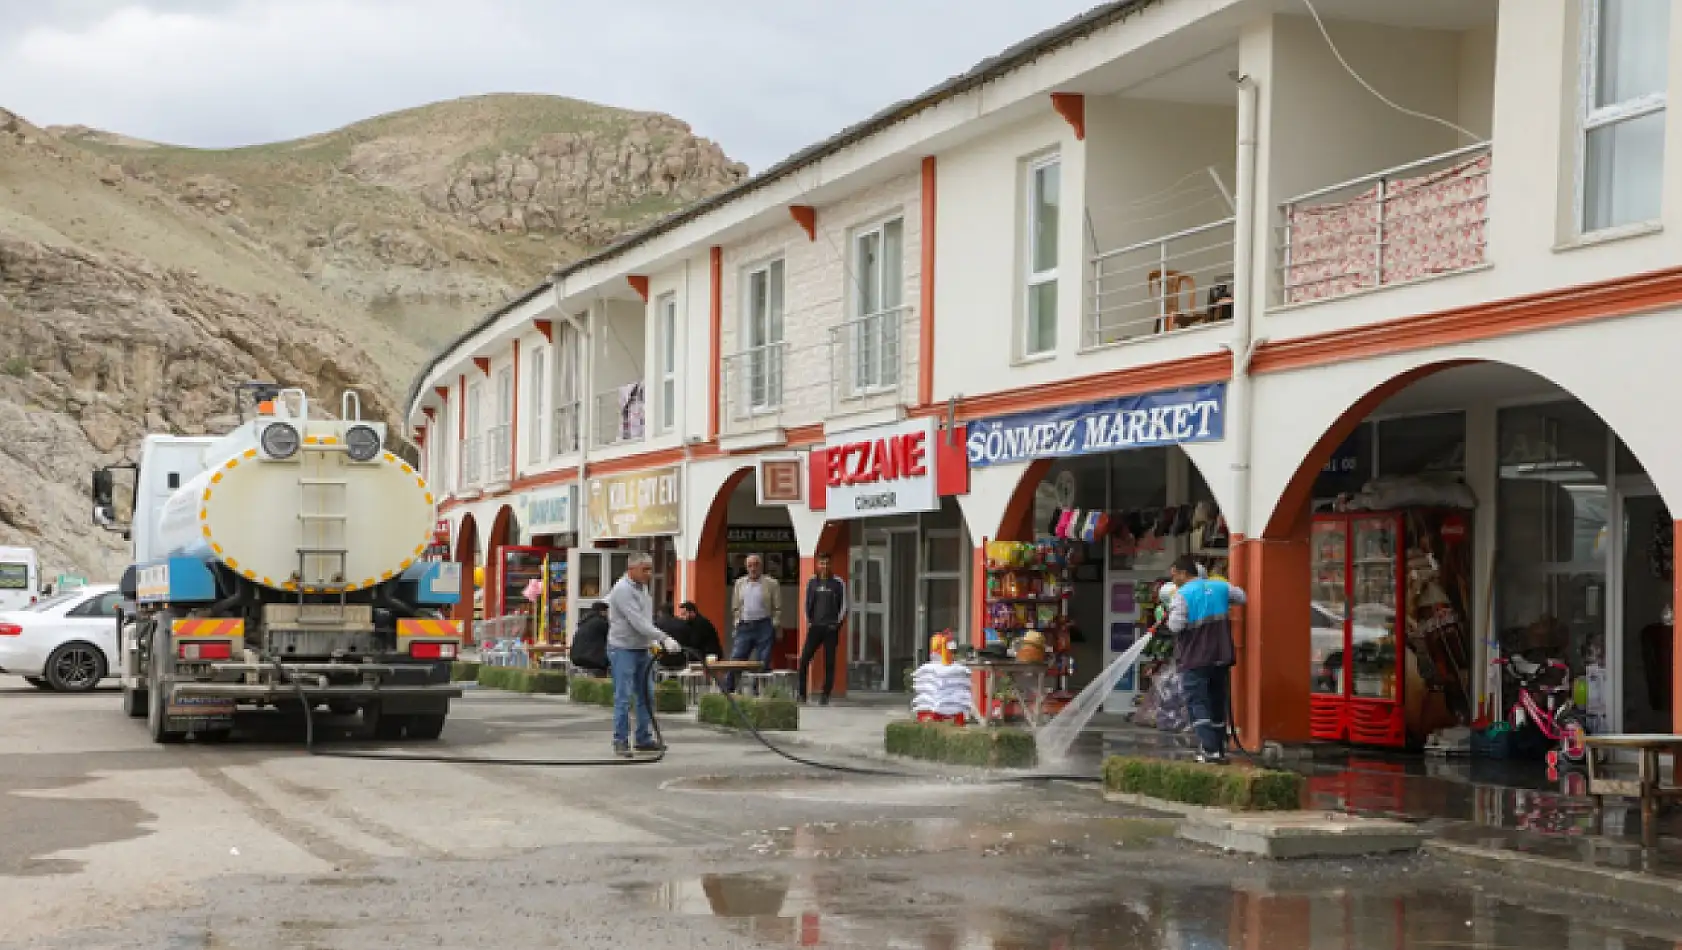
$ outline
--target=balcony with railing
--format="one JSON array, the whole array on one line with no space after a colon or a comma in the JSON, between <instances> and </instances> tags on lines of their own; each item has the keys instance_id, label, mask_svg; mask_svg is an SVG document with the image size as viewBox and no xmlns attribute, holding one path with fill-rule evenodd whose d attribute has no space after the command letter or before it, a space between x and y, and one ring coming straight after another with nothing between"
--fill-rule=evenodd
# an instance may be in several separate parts
<instances>
[{"instance_id":1,"label":"balcony with railing","mask_svg":"<svg viewBox=\"0 0 1682 950\"><path fill-rule=\"evenodd\" d=\"M552 436L553 455L562 456L577 453L580 449L581 419L581 403L577 401L570 401L559 406L553 411Z\"/></svg>"},{"instance_id":2,"label":"balcony with railing","mask_svg":"<svg viewBox=\"0 0 1682 950\"><path fill-rule=\"evenodd\" d=\"M728 435L739 435L773 430L782 427L785 406L784 369L789 353L787 343L780 342L753 347L727 356L722 359L721 430Z\"/></svg>"},{"instance_id":3,"label":"balcony with railing","mask_svg":"<svg viewBox=\"0 0 1682 950\"><path fill-rule=\"evenodd\" d=\"M487 432L488 464L489 480L493 483L503 483L509 480L511 471L512 453L511 439L512 429L510 423L503 423L491 427Z\"/></svg>"},{"instance_id":4,"label":"balcony with railing","mask_svg":"<svg viewBox=\"0 0 1682 950\"><path fill-rule=\"evenodd\" d=\"M483 436L472 436L463 440L459 446L458 469L459 476L457 482L458 488L463 491L470 491L481 487L482 481L485 446Z\"/></svg>"},{"instance_id":5,"label":"balcony with railing","mask_svg":"<svg viewBox=\"0 0 1682 950\"><path fill-rule=\"evenodd\" d=\"M830 367L830 415L840 415L888 408L902 404L905 383L909 374L905 327L913 312L911 307L901 306L854 318L829 329Z\"/></svg>"},{"instance_id":6,"label":"balcony with railing","mask_svg":"<svg viewBox=\"0 0 1682 950\"><path fill-rule=\"evenodd\" d=\"M639 442L646 438L647 430L646 394L643 382L637 381L624 384L599 393L593 399L594 420L592 444L597 447L606 447Z\"/></svg>"},{"instance_id":7,"label":"balcony with railing","mask_svg":"<svg viewBox=\"0 0 1682 950\"><path fill-rule=\"evenodd\" d=\"M1279 206L1275 302L1280 305L1304 304L1474 268L1486 262L1489 180L1492 157L1489 143L1479 143L1304 194Z\"/></svg>"},{"instance_id":8,"label":"balcony with railing","mask_svg":"<svg viewBox=\"0 0 1682 950\"><path fill-rule=\"evenodd\" d=\"M1235 221L1229 217L1095 254L1091 259L1086 298L1083 348L1094 348L1232 319L1233 302Z\"/></svg>"}]
</instances>

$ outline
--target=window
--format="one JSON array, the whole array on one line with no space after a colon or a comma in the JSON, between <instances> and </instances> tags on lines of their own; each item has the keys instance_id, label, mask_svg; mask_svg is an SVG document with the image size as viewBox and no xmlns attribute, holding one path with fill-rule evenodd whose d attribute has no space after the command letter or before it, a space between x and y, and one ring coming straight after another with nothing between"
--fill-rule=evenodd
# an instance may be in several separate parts
<instances>
[{"instance_id":1,"label":"window","mask_svg":"<svg viewBox=\"0 0 1682 950\"><path fill-rule=\"evenodd\" d=\"M554 327L556 338L554 364L554 414L552 451L557 456L578 451L580 410L579 362L580 358L579 335L571 323L561 322Z\"/></svg>"},{"instance_id":2,"label":"window","mask_svg":"<svg viewBox=\"0 0 1682 950\"><path fill-rule=\"evenodd\" d=\"M852 329L845 344L853 390L863 391L896 385L898 381L900 329L904 320L900 311L903 299L903 221L897 218L856 233L853 240L852 306L853 314Z\"/></svg>"},{"instance_id":3,"label":"window","mask_svg":"<svg viewBox=\"0 0 1682 950\"><path fill-rule=\"evenodd\" d=\"M464 486L475 485L479 483L483 454L481 407L483 392L483 383L473 382L467 388L464 438L460 450L460 483Z\"/></svg>"},{"instance_id":4,"label":"window","mask_svg":"<svg viewBox=\"0 0 1682 950\"><path fill-rule=\"evenodd\" d=\"M747 279L745 340L748 354L745 372L747 377L744 382L749 407L755 411L778 407L781 401L784 286L784 261L778 259L748 272Z\"/></svg>"},{"instance_id":5,"label":"window","mask_svg":"<svg viewBox=\"0 0 1682 950\"><path fill-rule=\"evenodd\" d=\"M68 616L83 617L114 617L123 597L119 591L109 591L90 598L68 612Z\"/></svg>"},{"instance_id":6,"label":"window","mask_svg":"<svg viewBox=\"0 0 1682 950\"><path fill-rule=\"evenodd\" d=\"M1580 226L1584 233L1651 221L1660 218L1668 73L1669 0L1585 0L1582 117Z\"/></svg>"},{"instance_id":7,"label":"window","mask_svg":"<svg viewBox=\"0 0 1682 950\"><path fill-rule=\"evenodd\" d=\"M526 448L526 459L528 464L534 464L545 458L544 447L544 434L547 426L546 397L549 383L546 377L547 350L537 346L531 351L528 369L528 428Z\"/></svg>"},{"instance_id":8,"label":"window","mask_svg":"<svg viewBox=\"0 0 1682 950\"><path fill-rule=\"evenodd\" d=\"M1032 356L1049 353L1055 350L1057 343L1058 280L1060 196L1060 160L1054 157L1035 162L1029 166L1027 175L1026 290L1023 355Z\"/></svg>"},{"instance_id":9,"label":"window","mask_svg":"<svg viewBox=\"0 0 1682 950\"><path fill-rule=\"evenodd\" d=\"M501 368L496 377L496 423L491 433L490 444L491 460L490 473L493 478L500 479L506 476L511 462L511 430L514 408L514 393L513 370L512 366Z\"/></svg>"},{"instance_id":10,"label":"window","mask_svg":"<svg viewBox=\"0 0 1682 950\"><path fill-rule=\"evenodd\" d=\"M658 426L660 432L669 432L675 427L676 407L676 362L677 308L674 294L666 294L657 299L657 341L659 348L660 388L659 393Z\"/></svg>"}]
</instances>

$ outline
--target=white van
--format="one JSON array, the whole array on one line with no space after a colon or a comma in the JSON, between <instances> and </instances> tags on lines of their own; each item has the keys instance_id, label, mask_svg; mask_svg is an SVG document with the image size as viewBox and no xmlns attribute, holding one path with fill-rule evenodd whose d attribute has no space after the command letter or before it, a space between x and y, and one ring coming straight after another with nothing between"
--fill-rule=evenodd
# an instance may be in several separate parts
<instances>
[{"instance_id":1,"label":"white van","mask_svg":"<svg viewBox=\"0 0 1682 950\"><path fill-rule=\"evenodd\" d=\"M33 548L0 546L0 611L18 610L27 607L37 600L40 588L39 581L39 568L36 553Z\"/></svg>"}]
</instances>

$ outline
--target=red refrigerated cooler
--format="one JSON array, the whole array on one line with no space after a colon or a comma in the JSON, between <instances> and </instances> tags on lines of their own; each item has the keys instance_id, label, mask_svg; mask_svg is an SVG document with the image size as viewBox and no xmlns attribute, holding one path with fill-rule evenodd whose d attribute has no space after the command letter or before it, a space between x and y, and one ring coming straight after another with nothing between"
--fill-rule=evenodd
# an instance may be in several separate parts
<instances>
[{"instance_id":1,"label":"red refrigerated cooler","mask_svg":"<svg viewBox=\"0 0 1682 950\"><path fill-rule=\"evenodd\" d=\"M1470 537L1468 513L1450 509L1410 508L1402 510L1315 514L1310 549L1311 621L1311 735L1316 739L1374 746L1419 748L1435 729L1468 724L1472 713L1469 690Z\"/></svg>"}]
</instances>

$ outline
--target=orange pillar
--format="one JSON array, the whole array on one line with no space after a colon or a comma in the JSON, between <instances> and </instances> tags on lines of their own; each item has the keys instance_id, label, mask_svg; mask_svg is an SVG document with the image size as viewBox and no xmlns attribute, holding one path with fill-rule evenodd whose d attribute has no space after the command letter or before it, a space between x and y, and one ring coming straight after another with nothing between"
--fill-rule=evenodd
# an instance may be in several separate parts
<instances>
[{"instance_id":1,"label":"orange pillar","mask_svg":"<svg viewBox=\"0 0 1682 950\"><path fill-rule=\"evenodd\" d=\"M1233 560L1241 566L1248 603L1240 613L1234 707L1244 743L1253 749L1260 741L1301 742L1309 741L1309 720L1311 633L1309 549L1306 517L1295 537L1248 539L1235 546Z\"/></svg>"},{"instance_id":2,"label":"orange pillar","mask_svg":"<svg viewBox=\"0 0 1682 950\"><path fill-rule=\"evenodd\" d=\"M1682 666L1677 660L1682 657L1682 623L1673 622L1672 634L1671 693L1672 734L1682 734ZM1682 607L1682 572L1673 572L1673 609ZM1673 521L1673 548L1682 548L1682 520ZM1673 756L1674 780L1682 784L1682 755Z\"/></svg>"}]
</instances>

